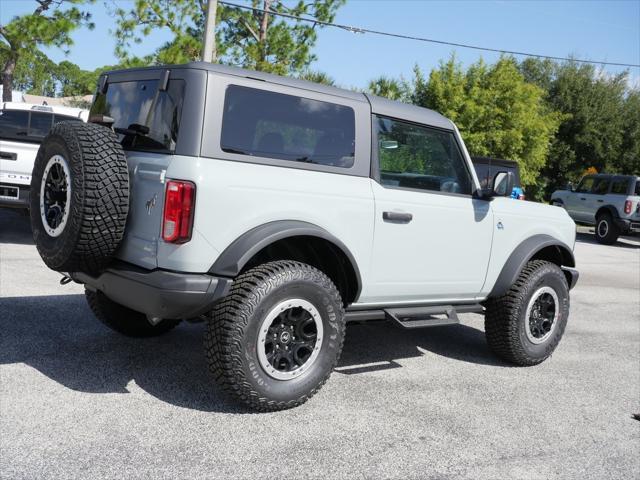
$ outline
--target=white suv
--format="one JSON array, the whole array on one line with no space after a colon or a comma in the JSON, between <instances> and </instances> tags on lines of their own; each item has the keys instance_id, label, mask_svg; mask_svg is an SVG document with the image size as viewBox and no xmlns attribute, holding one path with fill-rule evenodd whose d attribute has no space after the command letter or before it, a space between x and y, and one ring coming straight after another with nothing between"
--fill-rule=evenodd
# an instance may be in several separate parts
<instances>
[{"instance_id":1,"label":"white suv","mask_svg":"<svg viewBox=\"0 0 640 480\"><path fill-rule=\"evenodd\" d=\"M569 290L578 279L574 258L575 225L564 210L541 204L511 201L512 177L506 172L497 172L490 190L482 190L459 132L451 121L436 112L364 94L267 74L202 63L187 65L111 72L101 78L91 111L92 124L63 123L56 125L40 147L32 178L31 221L37 247L47 265L86 287L87 302L98 319L121 334L143 337L165 333L184 319L207 321L206 352L215 380L242 401L257 410L277 410L302 404L322 386L339 360L347 322L386 319L405 329L458 323L458 312L484 312L488 344L505 362L534 366L551 355L563 335L569 312Z\"/></svg>"},{"instance_id":2,"label":"white suv","mask_svg":"<svg viewBox=\"0 0 640 480\"><path fill-rule=\"evenodd\" d=\"M28 208L29 202L29 189L31 181L31 174L37 151L42 140L54 124L63 121L87 121L89 111L76 108L57 106L35 105L26 103L4 102L0 111L0 207L7 207Z\"/></svg>"}]
</instances>

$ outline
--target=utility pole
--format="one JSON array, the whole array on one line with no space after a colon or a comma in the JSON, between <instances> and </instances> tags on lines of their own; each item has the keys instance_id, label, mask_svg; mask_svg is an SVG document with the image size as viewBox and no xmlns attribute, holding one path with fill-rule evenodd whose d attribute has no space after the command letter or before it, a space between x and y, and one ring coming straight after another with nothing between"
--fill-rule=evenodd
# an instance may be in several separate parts
<instances>
[{"instance_id":1,"label":"utility pole","mask_svg":"<svg viewBox=\"0 0 640 480\"><path fill-rule=\"evenodd\" d=\"M207 4L207 8L204 32L204 37L202 53L202 61L207 62L214 62L216 59L216 47L215 28L216 20L217 0L209 0Z\"/></svg>"}]
</instances>

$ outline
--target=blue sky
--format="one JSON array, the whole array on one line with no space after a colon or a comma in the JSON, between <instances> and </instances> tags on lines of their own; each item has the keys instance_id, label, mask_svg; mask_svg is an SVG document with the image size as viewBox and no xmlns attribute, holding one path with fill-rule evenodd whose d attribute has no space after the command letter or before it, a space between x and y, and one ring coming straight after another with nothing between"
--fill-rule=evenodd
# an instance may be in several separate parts
<instances>
[{"instance_id":1,"label":"blue sky","mask_svg":"<svg viewBox=\"0 0 640 480\"><path fill-rule=\"evenodd\" d=\"M336 23L463 43L557 56L573 55L583 59L640 64L640 0L614 1L445 1L407 0L349 0L338 12ZM355 34L340 29L326 28L321 30L315 50L318 60L312 68L327 72L342 86L364 87L370 79L381 75L410 77L413 65L417 63L427 72L454 51L452 47L377 36L368 34ZM68 59L87 69L115 63L114 40L110 33L114 26L114 19L108 15L102 0L90 7L97 27L92 32L82 28L73 34L75 42ZM0 23L5 23L15 15L31 11L35 2L31 0L0 0ZM133 53L141 55L151 52L168 38L167 32L158 32L133 49ZM481 57L490 62L498 58L497 54L457 48L456 55L463 64L472 63ZM64 54L58 50L47 50L54 62L64 59ZM640 68L633 68L631 72L634 84L640 85ZM126 6L129 2L125 0L110 0L106 3ZM615 73L624 69L607 66L606 72ZM239 3L249 3L245 0L235 0Z\"/></svg>"}]
</instances>

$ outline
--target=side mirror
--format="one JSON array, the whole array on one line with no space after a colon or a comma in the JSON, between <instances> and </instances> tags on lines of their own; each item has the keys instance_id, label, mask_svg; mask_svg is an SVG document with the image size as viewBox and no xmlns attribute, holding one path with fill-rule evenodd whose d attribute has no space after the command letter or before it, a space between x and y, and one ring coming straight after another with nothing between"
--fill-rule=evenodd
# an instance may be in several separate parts
<instances>
[{"instance_id":1,"label":"side mirror","mask_svg":"<svg viewBox=\"0 0 640 480\"><path fill-rule=\"evenodd\" d=\"M501 196L506 197L510 196L513 189L514 181L514 175L510 172L502 171L496 173L494 177L490 195L493 197Z\"/></svg>"},{"instance_id":2,"label":"side mirror","mask_svg":"<svg viewBox=\"0 0 640 480\"><path fill-rule=\"evenodd\" d=\"M565 187L566 190L571 191L573 192L575 187L574 186L572 182L568 182Z\"/></svg>"}]
</instances>

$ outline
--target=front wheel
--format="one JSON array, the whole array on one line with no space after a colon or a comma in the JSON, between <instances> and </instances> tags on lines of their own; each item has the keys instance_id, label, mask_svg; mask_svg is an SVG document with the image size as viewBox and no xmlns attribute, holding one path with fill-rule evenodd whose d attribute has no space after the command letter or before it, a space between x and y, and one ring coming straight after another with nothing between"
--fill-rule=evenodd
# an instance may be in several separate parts
<instances>
[{"instance_id":1,"label":"front wheel","mask_svg":"<svg viewBox=\"0 0 640 480\"><path fill-rule=\"evenodd\" d=\"M308 265L292 261L275 261L254 268L240 275L234 282L231 292L212 312L205 336L205 349L210 368L218 383L228 392L251 408L261 411L276 411L297 406L305 402L319 390L329 377L341 354L345 333L344 313L341 297L332 281L322 272Z\"/></svg>"},{"instance_id":2,"label":"front wheel","mask_svg":"<svg viewBox=\"0 0 640 480\"><path fill-rule=\"evenodd\" d=\"M548 261L536 260L527 263L517 280L507 293L499 297L486 300L485 331L488 344L492 351L502 359L514 364L522 366L536 365L542 362L552 354L560 341L565 329L569 312L569 291L567 281L560 267Z\"/></svg>"}]
</instances>

